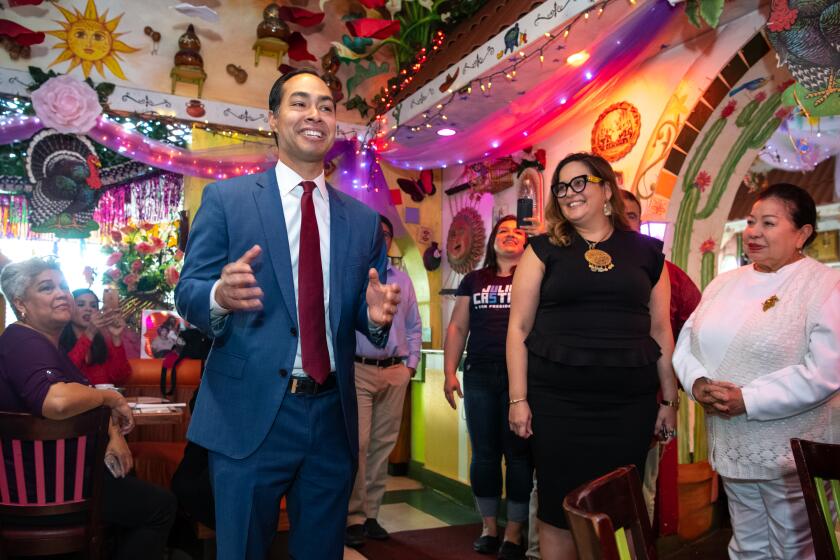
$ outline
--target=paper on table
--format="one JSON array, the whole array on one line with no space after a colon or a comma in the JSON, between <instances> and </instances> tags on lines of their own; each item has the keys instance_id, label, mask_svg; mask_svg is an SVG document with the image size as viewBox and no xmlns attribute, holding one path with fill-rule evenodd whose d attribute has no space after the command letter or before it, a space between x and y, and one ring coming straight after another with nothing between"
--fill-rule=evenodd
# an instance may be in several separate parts
<instances>
[{"instance_id":1,"label":"paper on table","mask_svg":"<svg viewBox=\"0 0 840 560\"><path fill-rule=\"evenodd\" d=\"M146 412L159 411L169 411L176 408L182 408L186 406L186 403L167 403L163 404L159 403L155 404L151 403L135 403L131 405L131 409L146 411Z\"/></svg>"}]
</instances>

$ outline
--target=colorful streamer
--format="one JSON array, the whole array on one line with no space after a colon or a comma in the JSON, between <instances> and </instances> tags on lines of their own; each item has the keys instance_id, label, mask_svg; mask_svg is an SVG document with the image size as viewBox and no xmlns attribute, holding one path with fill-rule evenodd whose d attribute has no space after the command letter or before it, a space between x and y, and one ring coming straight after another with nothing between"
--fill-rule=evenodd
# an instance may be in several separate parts
<instances>
[{"instance_id":1,"label":"colorful streamer","mask_svg":"<svg viewBox=\"0 0 840 560\"><path fill-rule=\"evenodd\" d=\"M175 221L178 211L182 208L183 194L183 177L172 173L163 173L154 176L132 181L106 191L100 199L93 216L100 226L100 235L108 235L111 230L125 225L130 221L137 223L142 222L158 223Z\"/></svg>"}]
</instances>

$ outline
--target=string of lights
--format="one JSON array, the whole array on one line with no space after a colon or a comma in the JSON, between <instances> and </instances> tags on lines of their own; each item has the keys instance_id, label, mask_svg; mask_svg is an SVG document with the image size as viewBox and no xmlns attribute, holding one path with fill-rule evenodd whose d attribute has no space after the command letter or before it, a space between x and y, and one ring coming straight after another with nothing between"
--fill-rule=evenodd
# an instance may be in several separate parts
<instances>
[{"instance_id":1,"label":"string of lights","mask_svg":"<svg viewBox=\"0 0 840 560\"><path fill-rule=\"evenodd\" d=\"M578 14L555 33L546 32L542 35L544 40L540 46L527 53L524 47L507 58L508 65L487 75L475 78L457 90L449 89L447 98L436 104L433 110L424 112L420 123L409 126L405 124L394 123L387 127L387 114L378 114L370 124L363 143L365 149L378 149L375 140L381 141L381 149L386 149L390 142L396 141L396 134L401 129L416 132L432 128L437 121L449 121L446 111L447 107L455 101L469 99L474 90L481 92L482 96L489 97L492 93L493 81L503 79L512 82L516 80L518 71L526 64L538 59L541 68L545 62L545 55L552 46L561 43L557 48L564 49L568 38L575 26L582 21L587 21L594 16L601 17L608 6L621 0L599 0L586 10ZM567 57L566 62L573 66L583 65L590 56L584 50ZM411 83L413 76L408 76L400 85L400 91ZM443 41L432 46L434 51L439 51ZM636 0L628 0L631 6L636 6ZM425 51L421 50L419 54L425 55ZM386 104L386 108L390 109L391 104ZM420 60L427 61L424 55ZM592 79L591 73L586 79Z\"/></svg>"}]
</instances>

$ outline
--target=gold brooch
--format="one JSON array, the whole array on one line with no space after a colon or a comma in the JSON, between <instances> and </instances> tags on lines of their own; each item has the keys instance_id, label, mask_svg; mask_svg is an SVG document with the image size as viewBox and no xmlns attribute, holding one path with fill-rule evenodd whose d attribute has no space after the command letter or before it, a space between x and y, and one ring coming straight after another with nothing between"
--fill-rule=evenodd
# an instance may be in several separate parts
<instances>
[{"instance_id":1,"label":"gold brooch","mask_svg":"<svg viewBox=\"0 0 840 560\"><path fill-rule=\"evenodd\" d=\"M762 305L762 310L765 312L775 306L779 299L775 294L764 301Z\"/></svg>"}]
</instances>

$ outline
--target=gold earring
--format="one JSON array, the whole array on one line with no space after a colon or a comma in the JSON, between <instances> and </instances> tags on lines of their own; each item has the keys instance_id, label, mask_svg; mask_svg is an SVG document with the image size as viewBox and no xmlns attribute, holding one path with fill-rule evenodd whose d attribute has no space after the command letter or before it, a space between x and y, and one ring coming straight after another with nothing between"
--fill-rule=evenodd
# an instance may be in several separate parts
<instances>
[{"instance_id":1,"label":"gold earring","mask_svg":"<svg viewBox=\"0 0 840 560\"><path fill-rule=\"evenodd\" d=\"M608 200L607 202L604 203L603 212L605 216L610 216L612 213L612 209L610 204Z\"/></svg>"}]
</instances>

